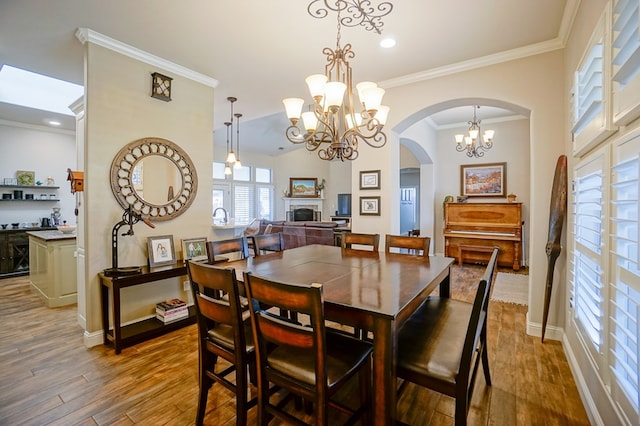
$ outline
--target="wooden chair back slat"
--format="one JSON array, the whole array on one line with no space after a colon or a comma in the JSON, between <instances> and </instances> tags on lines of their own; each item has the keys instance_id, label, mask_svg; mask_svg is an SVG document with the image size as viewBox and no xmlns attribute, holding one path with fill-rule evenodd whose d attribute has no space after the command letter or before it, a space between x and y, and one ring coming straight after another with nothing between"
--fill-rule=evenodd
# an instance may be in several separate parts
<instances>
[{"instance_id":1,"label":"wooden chair back slat","mask_svg":"<svg viewBox=\"0 0 640 426\"><path fill-rule=\"evenodd\" d=\"M414 237L399 235L395 235L385 234L385 252L390 253L392 248L403 249L408 250L408 253L415 254L420 254L425 257L429 257L430 237Z\"/></svg>"},{"instance_id":2,"label":"wooden chair back slat","mask_svg":"<svg viewBox=\"0 0 640 426\"><path fill-rule=\"evenodd\" d=\"M270 234L261 234L253 236L256 249L256 253L275 252L284 251L284 238L282 232Z\"/></svg>"},{"instance_id":3,"label":"wooden chair back slat","mask_svg":"<svg viewBox=\"0 0 640 426\"><path fill-rule=\"evenodd\" d=\"M247 237L240 237L231 239L214 241L208 241L206 246L207 250L208 262L210 264L216 263L215 258L217 256L234 253L238 253L241 259L249 258L249 250Z\"/></svg>"},{"instance_id":4,"label":"wooden chair back slat","mask_svg":"<svg viewBox=\"0 0 640 426\"><path fill-rule=\"evenodd\" d=\"M380 234L368 234L348 232L343 232L341 240L342 244L342 248L352 248L352 245L363 246L368 246L372 248L372 251L379 251L379 244Z\"/></svg>"}]
</instances>

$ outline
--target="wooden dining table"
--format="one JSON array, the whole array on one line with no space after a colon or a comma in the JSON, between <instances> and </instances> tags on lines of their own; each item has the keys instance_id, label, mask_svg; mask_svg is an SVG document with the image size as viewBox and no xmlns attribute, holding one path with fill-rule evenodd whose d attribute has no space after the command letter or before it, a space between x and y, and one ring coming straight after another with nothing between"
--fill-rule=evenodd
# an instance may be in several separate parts
<instances>
[{"instance_id":1,"label":"wooden dining table","mask_svg":"<svg viewBox=\"0 0 640 426\"><path fill-rule=\"evenodd\" d=\"M229 262L224 265L235 268L238 280L243 281L243 273L248 272L282 282L300 284L319 283L323 285L325 316L328 320L373 332L373 424L388 425L396 422L396 373L397 331L406 320L436 287L441 297L449 297L450 287L450 267L455 259L441 256L422 257L396 253L375 252L321 245L309 245L270 254Z\"/></svg>"}]
</instances>

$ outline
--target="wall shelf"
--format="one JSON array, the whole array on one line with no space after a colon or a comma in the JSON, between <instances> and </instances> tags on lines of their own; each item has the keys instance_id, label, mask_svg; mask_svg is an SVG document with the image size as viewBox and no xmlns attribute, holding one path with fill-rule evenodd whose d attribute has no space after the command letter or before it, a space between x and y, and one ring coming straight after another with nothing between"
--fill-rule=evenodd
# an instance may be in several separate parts
<instances>
[{"instance_id":1,"label":"wall shelf","mask_svg":"<svg viewBox=\"0 0 640 426\"><path fill-rule=\"evenodd\" d=\"M23 189L57 189L61 188L59 186L37 185L8 185L0 184L0 188L4 188Z\"/></svg>"}]
</instances>

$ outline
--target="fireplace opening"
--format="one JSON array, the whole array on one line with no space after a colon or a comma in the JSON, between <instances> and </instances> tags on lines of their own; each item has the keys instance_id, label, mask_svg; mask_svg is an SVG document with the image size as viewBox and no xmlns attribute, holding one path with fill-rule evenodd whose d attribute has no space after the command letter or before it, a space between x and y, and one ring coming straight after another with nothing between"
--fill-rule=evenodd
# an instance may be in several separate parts
<instances>
[{"instance_id":1,"label":"fireplace opening","mask_svg":"<svg viewBox=\"0 0 640 426\"><path fill-rule=\"evenodd\" d=\"M293 210L293 221L311 221L315 220L315 213L313 209L307 208L298 208Z\"/></svg>"}]
</instances>

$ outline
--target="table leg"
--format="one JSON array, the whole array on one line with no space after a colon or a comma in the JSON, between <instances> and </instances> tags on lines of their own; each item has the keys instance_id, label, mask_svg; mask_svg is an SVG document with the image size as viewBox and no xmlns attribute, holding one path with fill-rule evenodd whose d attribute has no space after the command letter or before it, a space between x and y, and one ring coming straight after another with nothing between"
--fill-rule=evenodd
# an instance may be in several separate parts
<instances>
[{"instance_id":1,"label":"table leg","mask_svg":"<svg viewBox=\"0 0 640 426\"><path fill-rule=\"evenodd\" d=\"M121 351L120 345L121 337L121 331L120 302L120 289L117 284L114 283L112 290L113 290L113 323L114 321L113 335L114 339L113 340L115 354L119 354Z\"/></svg>"},{"instance_id":2,"label":"table leg","mask_svg":"<svg viewBox=\"0 0 640 426\"><path fill-rule=\"evenodd\" d=\"M109 288L106 286L101 284L100 288L101 302L101 315L103 327L103 344L108 346L108 339L109 321L108 317L109 297Z\"/></svg>"},{"instance_id":3,"label":"table leg","mask_svg":"<svg viewBox=\"0 0 640 426\"><path fill-rule=\"evenodd\" d=\"M448 271L448 272L445 278L440 282L439 289L439 296L445 298L449 298L450 296L450 268L449 266Z\"/></svg>"},{"instance_id":4,"label":"table leg","mask_svg":"<svg viewBox=\"0 0 640 426\"><path fill-rule=\"evenodd\" d=\"M389 425L394 424L396 416L396 365L397 345L395 337L395 322L389 319L380 318L376 318L374 322L373 357L373 416L374 424L379 425Z\"/></svg>"}]
</instances>

